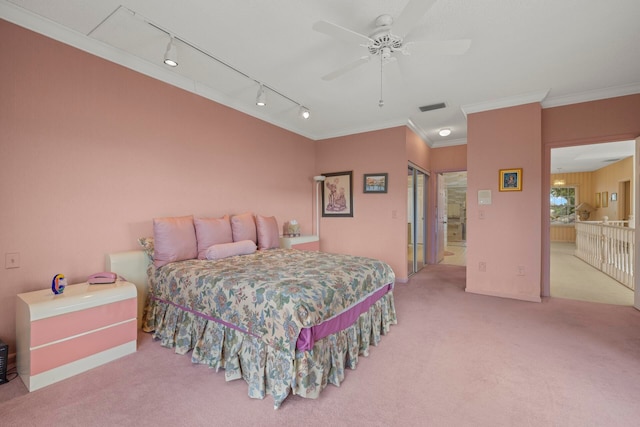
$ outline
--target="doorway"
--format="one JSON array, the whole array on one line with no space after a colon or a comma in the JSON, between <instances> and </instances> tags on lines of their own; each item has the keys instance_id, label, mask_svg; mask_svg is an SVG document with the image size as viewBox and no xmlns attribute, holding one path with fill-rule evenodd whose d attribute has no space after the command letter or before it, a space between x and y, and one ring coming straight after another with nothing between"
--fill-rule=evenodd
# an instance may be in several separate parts
<instances>
[{"instance_id":1,"label":"doorway","mask_svg":"<svg viewBox=\"0 0 640 427\"><path fill-rule=\"evenodd\" d=\"M408 276L415 274L423 268L426 262L426 237L427 233L426 218L427 185L428 179L428 174L409 163L407 181L408 185L407 202L408 200L407 218L408 264Z\"/></svg>"},{"instance_id":2,"label":"doorway","mask_svg":"<svg viewBox=\"0 0 640 427\"><path fill-rule=\"evenodd\" d=\"M595 227L609 220L609 227L633 227L634 186L630 178L634 176L635 141L615 142L588 144L573 146L550 148L550 196L549 238L549 290L547 296L619 305L633 305L634 298L633 291L603 272L576 256L578 229L577 224L586 222ZM599 245L600 239L589 240L589 245Z\"/></svg>"},{"instance_id":3,"label":"doorway","mask_svg":"<svg viewBox=\"0 0 640 427\"><path fill-rule=\"evenodd\" d=\"M444 242L444 250L443 257L440 263L445 264L466 266L466 245L467 223L466 207L467 191L467 171L461 171L459 172L449 172L443 173L444 198L443 205L444 211L441 213L444 219L445 229L443 234Z\"/></svg>"}]
</instances>

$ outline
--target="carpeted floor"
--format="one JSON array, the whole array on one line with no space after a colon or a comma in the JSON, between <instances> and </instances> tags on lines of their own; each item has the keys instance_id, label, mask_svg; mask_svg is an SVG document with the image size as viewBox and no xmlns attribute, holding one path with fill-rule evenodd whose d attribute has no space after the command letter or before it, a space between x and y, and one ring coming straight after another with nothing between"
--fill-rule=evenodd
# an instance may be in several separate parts
<instances>
[{"instance_id":1,"label":"carpeted floor","mask_svg":"<svg viewBox=\"0 0 640 427\"><path fill-rule=\"evenodd\" d=\"M0 424L10 426L159 426L169 425L262 426L317 425L366 426L636 426L640 417L640 312L634 308L553 298L539 304L464 293L464 266L429 265L407 283L396 285L395 296L399 322L367 358L361 357L356 371L348 371L341 387L329 386L316 401L290 396L276 412L271 399L249 400L245 381L225 382L223 373L190 363L189 356L180 356L152 341L148 334L141 334L137 353L29 394L19 379L0 387Z\"/></svg>"}]
</instances>

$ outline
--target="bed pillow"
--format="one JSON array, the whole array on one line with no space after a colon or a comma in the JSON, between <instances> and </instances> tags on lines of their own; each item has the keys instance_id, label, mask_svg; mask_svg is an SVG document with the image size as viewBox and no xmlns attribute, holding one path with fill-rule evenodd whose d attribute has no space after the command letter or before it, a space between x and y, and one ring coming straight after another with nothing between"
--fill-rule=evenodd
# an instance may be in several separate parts
<instances>
[{"instance_id":1,"label":"bed pillow","mask_svg":"<svg viewBox=\"0 0 640 427\"><path fill-rule=\"evenodd\" d=\"M149 258L152 262L154 259L154 238L152 237L142 237L138 239L138 242L143 249L145 253Z\"/></svg>"},{"instance_id":2,"label":"bed pillow","mask_svg":"<svg viewBox=\"0 0 640 427\"><path fill-rule=\"evenodd\" d=\"M195 218L194 222L196 234L198 254L198 259L206 259L206 250L213 245L233 242L232 231L229 216L226 215L222 218Z\"/></svg>"},{"instance_id":3,"label":"bed pillow","mask_svg":"<svg viewBox=\"0 0 640 427\"><path fill-rule=\"evenodd\" d=\"M256 218L256 224L258 245L258 249L261 250L276 248L280 247L279 231L277 221L274 216L268 217L257 215Z\"/></svg>"},{"instance_id":4,"label":"bed pillow","mask_svg":"<svg viewBox=\"0 0 640 427\"><path fill-rule=\"evenodd\" d=\"M198 253L196 237L194 225L193 216L157 218L153 219L154 237L154 265L158 268L171 262L197 258Z\"/></svg>"},{"instance_id":5,"label":"bed pillow","mask_svg":"<svg viewBox=\"0 0 640 427\"><path fill-rule=\"evenodd\" d=\"M231 217L231 224L233 241L236 242L246 240L250 240L254 242L254 244L257 243L257 238L255 221L254 217L252 213L245 213L243 214L235 215Z\"/></svg>"},{"instance_id":6,"label":"bed pillow","mask_svg":"<svg viewBox=\"0 0 640 427\"><path fill-rule=\"evenodd\" d=\"M235 242L213 245L207 249L205 255L207 260L216 260L238 255L245 255L253 253L256 251L256 244L250 240L244 240Z\"/></svg>"}]
</instances>

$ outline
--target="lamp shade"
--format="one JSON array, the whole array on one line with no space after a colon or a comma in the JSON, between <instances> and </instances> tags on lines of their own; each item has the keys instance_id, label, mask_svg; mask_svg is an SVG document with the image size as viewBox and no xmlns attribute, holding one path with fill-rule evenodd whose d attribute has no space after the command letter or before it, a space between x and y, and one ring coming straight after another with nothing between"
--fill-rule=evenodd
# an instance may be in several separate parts
<instances>
[{"instance_id":1,"label":"lamp shade","mask_svg":"<svg viewBox=\"0 0 640 427\"><path fill-rule=\"evenodd\" d=\"M591 212L595 210L595 208L589 204L585 202L582 203L576 207L576 212L578 216L581 221L585 221L589 219L590 215Z\"/></svg>"},{"instance_id":2,"label":"lamp shade","mask_svg":"<svg viewBox=\"0 0 640 427\"><path fill-rule=\"evenodd\" d=\"M595 208L589 204L585 202L582 203L576 207L576 210L579 212L589 212L589 213L595 210Z\"/></svg>"}]
</instances>

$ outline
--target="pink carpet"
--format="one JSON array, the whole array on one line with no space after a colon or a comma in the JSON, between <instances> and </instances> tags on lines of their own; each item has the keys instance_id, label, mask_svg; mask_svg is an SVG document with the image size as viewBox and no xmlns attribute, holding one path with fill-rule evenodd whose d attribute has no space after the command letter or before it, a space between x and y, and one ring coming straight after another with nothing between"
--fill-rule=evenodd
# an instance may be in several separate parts
<instances>
[{"instance_id":1,"label":"pink carpet","mask_svg":"<svg viewBox=\"0 0 640 427\"><path fill-rule=\"evenodd\" d=\"M427 267L406 284L397 284L395 294L399 322L367 358L361 358L356 371L348 371L341 387L329 386L316 401L292 396L275 412L271 398L256 400L248 398L245 381L225 382L223 373L190 363L189 357L177 355L141 333L137 353L29 394L19 378L0 387L0 426L161 426L165 425L266 426L301 425L404 426L637 426L640 422L640 311L627 307L548 298L539 304L464 293L465 267L440 265Z\"/></svg>"}]
</instances>

